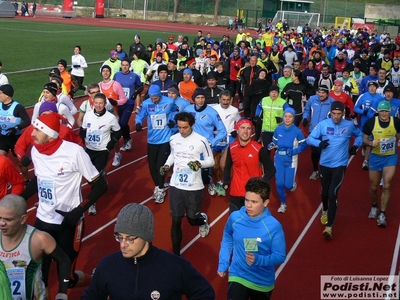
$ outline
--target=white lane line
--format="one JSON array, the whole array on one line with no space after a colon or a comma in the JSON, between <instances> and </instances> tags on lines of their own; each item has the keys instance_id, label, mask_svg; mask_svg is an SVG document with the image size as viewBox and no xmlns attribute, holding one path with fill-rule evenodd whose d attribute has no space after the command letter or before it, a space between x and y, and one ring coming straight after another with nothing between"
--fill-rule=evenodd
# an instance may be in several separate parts
<instances>
[{"instance_id":1,"label":"white lane line","mask_svg":"<svg viewBox=\"0 0 400 300\"><path fill-rule=\"evenodd\" d=\"M392 261L390 272L389 274L391 275L395 275L396 273L396 269L399 255L400 247L400 222L399 225L398 232L396 242L394 249Z\"/></svg>"},{"instance_id":2,"label":"white lane line","mask_svg":"<svg viewBox=\"0 0 400 300\"><path fill-rule=\"evenodd\" d=\"M96 230L90 234L86 236L82 239L82 242L85 241L90 238L97 234L99 232L116 222L117 218L114 218L114 219L110 221L104 225L100 227ZM148 198L139 204L143 204L143 205L152 199L152 197L150 197Z\"/></svg>"},{"instance_id":3,"label":"white lane line","mask_svg":"<svg viewBox=\"0 0 400 300\"><path fill-rule=\"evenodd\" d=\"M287 255L287 256L284 263L280 265L278 269L275 274L275 278L278 278L279 275L286 265L294 253L314 221L316 217L322 209L322 203L321 203L316 210L313 215L310 219L292 247ZM354 155L353 155L349 158L347 166L349 166L354 157Z\"/></svg>"},{"instance_id":4,"label":"white lane line","mask_svg":"<svg viewBox=\"0 0 400 300\"><path fill-rule=\"evenodd\" d=\"M396 242L394 249L391 267L390 269L388 285L392 285L394 282L394 275L396 275L396 270L398 258L399 257L400 241L400 222L399 225L398 232ZM389 300L394 298L386 297L385 300ZM400 270L399 268L399 272L397 275L400 275Z\"/></svg>"},{"instance_id":5,"label":"white lane line","mask_svg":"<svg viewBox=\"0 0 400 300\"><path fill-rule=\"evenodd\" d=\"M187 245L182 248L180 252L181 254L185 252L190 246L200 238L200 234L197 234ZM219 220L229 212L229 208L228 208L223 212L210 224L209 225L210 228L214 226Z\"/></svg>"},{"instance_id":6,"label":"white lane line","mask_svg":"<svg viewBox=\"0 0 400 300\"><path fill-rule=\"evenodd\" d=\"M317 215L318 215L322 208L322 203L321 203L310 219L309 221L299 236L287 255L286 259L283 264L281 264L275 274L275 279L277 279L279 275L290 259L302 240L314 221Z\"/></svg>"}]
</instances>

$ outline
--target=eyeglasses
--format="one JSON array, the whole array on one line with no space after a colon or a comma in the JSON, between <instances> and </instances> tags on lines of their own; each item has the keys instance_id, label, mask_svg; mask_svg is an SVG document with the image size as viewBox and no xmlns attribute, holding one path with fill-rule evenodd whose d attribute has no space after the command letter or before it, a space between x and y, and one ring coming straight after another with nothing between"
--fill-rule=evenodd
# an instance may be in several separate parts
<instances>
[{"instance_id":1,"label":"eyeglasses","mask_svg":"<svg viewBox=\"0 0 400 300\"><path fill-rule=\"evenodd\" d=\"M99 91L100 90L96 91L89 92L89 94L95 94L101 92Z\"/></svg>"},{"instance_id":2,"label":"eyeglasses","mask_svg":"<svg viewBox=\"0 0 400 300\"><path fill-rule=\"evenodd\" d=\"M126 243L130 244L134 244L135 240L139 238L137 235L137 237L129 236L123 237L118 233L114 233L115 240L120 243L121 243L125 240Z\"/></svg>"}]
</instances>

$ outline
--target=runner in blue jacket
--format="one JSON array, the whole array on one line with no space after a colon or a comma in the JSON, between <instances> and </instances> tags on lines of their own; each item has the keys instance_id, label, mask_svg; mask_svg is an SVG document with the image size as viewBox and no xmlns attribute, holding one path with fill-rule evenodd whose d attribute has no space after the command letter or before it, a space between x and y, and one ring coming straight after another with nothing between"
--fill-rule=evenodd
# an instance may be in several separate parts
<instances>
[{"instance_id":1,"label":"runner in blue jacket","mask_svg":"<svg viewBox=\"0 0 400 300\"><path fill-rule=\"evenodd\" d=\"M147 117L148 135L148 162L150 171L155 187L153 197L156 203L163 203L166 192L164 188L165 174L161 175L159 171L168 157L170 152L170 148L169 141L172 134L172 128L175 126L174 117L176 113L176 107L173 99L165 96L162 96L160 87L156 85L151 85L148 92L149 98L144 101L141 109L136 118L136 132L142 131L142 126L143 122Z\"/></svg>"},{"instance_id":2,"label":"runner in blue jacket","mask_svg":"<svg viewBox=\"0 0 400 300\"><path fill-rule=\"evenodd\" d=\"M321 180L321 196L323 207L321 218L321 223L326 226L322 236L330 240L332 237L332 227L336 215L337 205L337 198L338 192L343 181L344 175L348 162L348 155L355 155L358 149L362 144L363 135L359 128L356 127L352 121L343 119L345 107L343 103L339 101L334 101L331 106L331 118L321 121L312 131L307 140L307 144L321 148L320 168ZM349 145L352 136L356 137L353 145L349 150Z\"/></svg>"},{"instance_id":3,"label":"runner in blue jacket","mask_svg":"<svg viewBox=\"0 0 400 300\"><path fill-rule=\"evenodd\" d=\"M284 110L283 123L274 130L273 141L269 146L269 148L276 148L274 160L276 171L275 177L276 179L276 185L278 194L281 204L278 210L279 213L285 213L287 208L285 187L293 192L296 190L297 186L295 179L298 163L298 154L302 152L306 149L307 145L305 137L302 131L294 124L295 116L295 110L292 108L288 108Z\"/></svg>"},{"instance_id":4,"label":"runner in blue jacket","mask_svg":"<svg viewBox=\"0 0 400 300\"><path fill-rule=\"evenodd\" d=\"M258 177L253 177L248 180L245 187L246 191L245 204L241 209L232 213L229 218L225 227L219 255L218 275L223 278L229 270L229 276L228 299L248 299L250 294L252 299L269 299L275 286L275 267L285 261L286 255L286 246L284 234L282 226L271 214L267 207L269 202L270 186L266 180Z\"/></svg>"}]
</instances>

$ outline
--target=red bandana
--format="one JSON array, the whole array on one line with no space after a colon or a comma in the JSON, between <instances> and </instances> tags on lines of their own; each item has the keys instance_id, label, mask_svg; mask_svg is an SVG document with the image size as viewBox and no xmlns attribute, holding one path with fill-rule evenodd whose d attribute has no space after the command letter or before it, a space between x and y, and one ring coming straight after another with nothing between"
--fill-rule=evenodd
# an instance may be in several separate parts
<instances>
[{"instance_id":1,"label":"red bandana","mask_svg":"<svg viewBox=\"0 0 400 300\"><path fill-rule=\"evenodd\" d=\"M63 140L60 138L56 138L56 139L47 143L41 144L34 144L34 145L39 152L40 153L46 155L51 155L57 151L61 144Z\"/></svg>"}]
</instances>

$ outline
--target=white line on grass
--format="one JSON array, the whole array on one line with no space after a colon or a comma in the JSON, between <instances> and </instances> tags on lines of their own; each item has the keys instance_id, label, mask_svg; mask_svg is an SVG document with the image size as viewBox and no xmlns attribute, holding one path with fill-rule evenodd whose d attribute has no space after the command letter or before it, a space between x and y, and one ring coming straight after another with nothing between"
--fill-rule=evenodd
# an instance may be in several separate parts
<instances>
[{"instance_id":1,"label":"white line on grass","mask_svg":"<svg viewBox=\"0 0 400 300\"><path fill-rule=\"evenodd\" d=\"M16 28L6 28L2 27L2 30L6 30L11 31L11 30L21 32L21 31L28 32L47 33L51 34L68 33L76 33L76 30L58 30L54 31L50 30L32 30ZM79 30L79 32L113 32L117 30L122 31L128 29L123 29L114 28L110 29L97 29L83 30Z\"/></svg>"},{"instance_id":2,"label":"white line on grass","mask_svg":"<svg viewBox=\"0 0 400 300\"><path fill-rule=\"evenodd\" d=\"M6 75L12 74L16 74L30 72L40 71L45 70L49 70L53 68L55 68L58 66L51 66L53 67L48 67L32 69L24 70L15 71L4 73ZM87 63L88 65L101 63L105 61L96 61L94 62L89 62Z\"/></svg>"}]
</instances>

